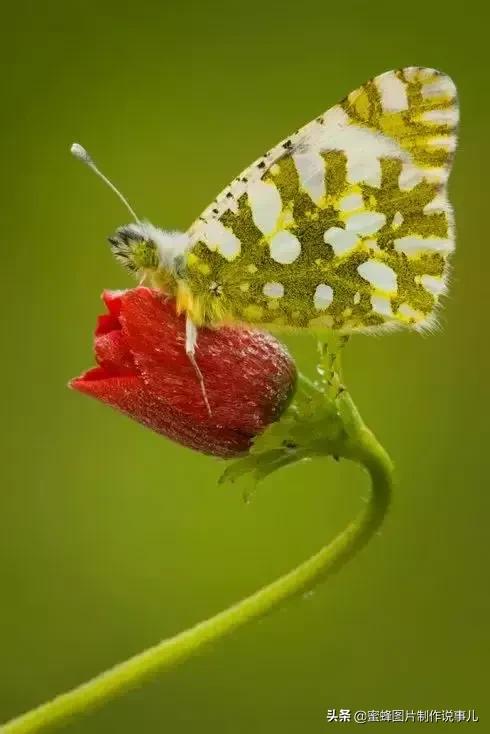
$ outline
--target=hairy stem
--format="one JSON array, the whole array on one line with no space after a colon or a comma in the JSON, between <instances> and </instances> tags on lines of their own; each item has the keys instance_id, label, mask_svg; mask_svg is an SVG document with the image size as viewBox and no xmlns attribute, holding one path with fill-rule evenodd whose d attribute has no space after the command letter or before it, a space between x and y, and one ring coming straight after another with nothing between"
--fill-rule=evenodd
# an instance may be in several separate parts
<instances>
[{"instance_id":1,"label":"hairy stem","mask_svg":"<svg viewBox=\"0 0 490 734\"><path fill-rule=\"evenodd\" d=\"M338 401L348 435L342 455L362 465L370 475L371 481L370 499L359 516L344 529L336 538L317 553L290 572L234 605L210 618L136 655L85 683L24 714L0 727L1 734L24 734L49 730L75 716L89 711L162 672L170 669L196 652L209 642L215 641L249 621L261 618L276 607L314 587L327 576L340 568L361 549L381 525L390 501L393 473L391 461L383 448L362 422L349 396L346 392Z\"/></svg>"}]
</instances>

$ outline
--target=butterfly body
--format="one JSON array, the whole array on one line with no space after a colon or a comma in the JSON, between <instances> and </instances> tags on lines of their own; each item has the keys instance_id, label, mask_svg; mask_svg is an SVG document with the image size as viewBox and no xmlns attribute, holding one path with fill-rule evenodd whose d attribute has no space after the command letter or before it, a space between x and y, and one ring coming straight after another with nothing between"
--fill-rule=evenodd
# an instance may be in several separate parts
<instances>
[{"instance_id":1,"label":"butterfly body","mask_svg":"<svg viewBox=\"0 0 490 734\"><path fill-rule=\"evenodd\" d=\"M455 86L447 76L431 69L411 67L378 76L261 157L231 183L185 233L165 233L144 222L120 229L111 241L116 255L132 270L149 277L153 285L176 297L178 307L196 327L240 322L258 324L268 328L334 329L340 332L377 331L403 325L419 329L432 325L437 304L446 287L449 257L454 247L454 228L446 186L456 142L457 107Z\"/></svg>"}]
</instances>

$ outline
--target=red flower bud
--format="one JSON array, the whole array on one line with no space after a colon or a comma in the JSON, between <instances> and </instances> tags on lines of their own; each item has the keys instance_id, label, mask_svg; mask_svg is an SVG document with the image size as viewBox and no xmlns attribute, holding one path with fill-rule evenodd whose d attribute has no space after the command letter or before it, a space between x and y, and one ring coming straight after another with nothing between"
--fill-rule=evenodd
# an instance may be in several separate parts
<instances>
[{"instance_id":1,"label":"red flower bud","mask_svg":"<svg viewBox=\"0 0 490 734\"><path fill-rule=\"evenodd\" d=\"M174 301L151 289L140 287L121 292L104 291L103 298L109 312L99 317L95 333L94 350L98 366L70 382L72 388L93 396L114 407L150 428L182 444L206 453L224 457L231 457L246 452L255 436L281 415L294 389L296 374L294 362L283 346L269 334L248 328L226 327L199 330L196 359L203 376L211 413L207 410L196 373L185 351L185 317L176 314Z\"/></svg>"}]
</instances>

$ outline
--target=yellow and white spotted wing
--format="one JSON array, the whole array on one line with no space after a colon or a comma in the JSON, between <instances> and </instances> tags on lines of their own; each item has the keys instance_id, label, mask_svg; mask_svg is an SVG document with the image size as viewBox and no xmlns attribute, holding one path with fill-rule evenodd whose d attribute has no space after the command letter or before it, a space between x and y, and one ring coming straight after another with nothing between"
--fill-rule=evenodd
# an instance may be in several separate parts
<instances>
[{"instance_id":1,"label":"yellow and white spotted wing","mask_svg":"<svg viewBox=\"0 0 490 734\"><path fill-rule=\"evenodd\" d=\"M369 331L399 324L422 328L431 325L439 296L444 293L448 270L448 258L454 246L452 215L445 189L456 144L458 113L455 86L448 76L432 69L412 67L384 73L350 94L347 98L276 146L235 179L205 211L189 230L191 246L186 255L186 275L178 289L178 306L189 313L196 326L231 321L259 323L273 327L333 328L343 332Z\"/></svg>"}]
</instances>

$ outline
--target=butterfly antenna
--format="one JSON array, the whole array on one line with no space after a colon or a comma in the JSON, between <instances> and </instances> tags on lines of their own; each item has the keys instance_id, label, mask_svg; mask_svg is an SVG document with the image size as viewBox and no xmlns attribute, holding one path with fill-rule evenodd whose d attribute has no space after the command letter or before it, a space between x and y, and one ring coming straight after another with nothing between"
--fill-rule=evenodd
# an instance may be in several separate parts
<instances>
[{"instance_id":1,"label":"butterfly antenna","mask_svg":"<svg viewBox=\"0 0 490 734\"><path fill-rule=\"evenodd\" d=\"M70 150L73 156L84 163L95 172L118 197L128 210L136 222L139 223L140 221L136 214L126 199L110 180L100 171L87 151L79 143L73 143Z\"/></svg>"}]
</instances>

